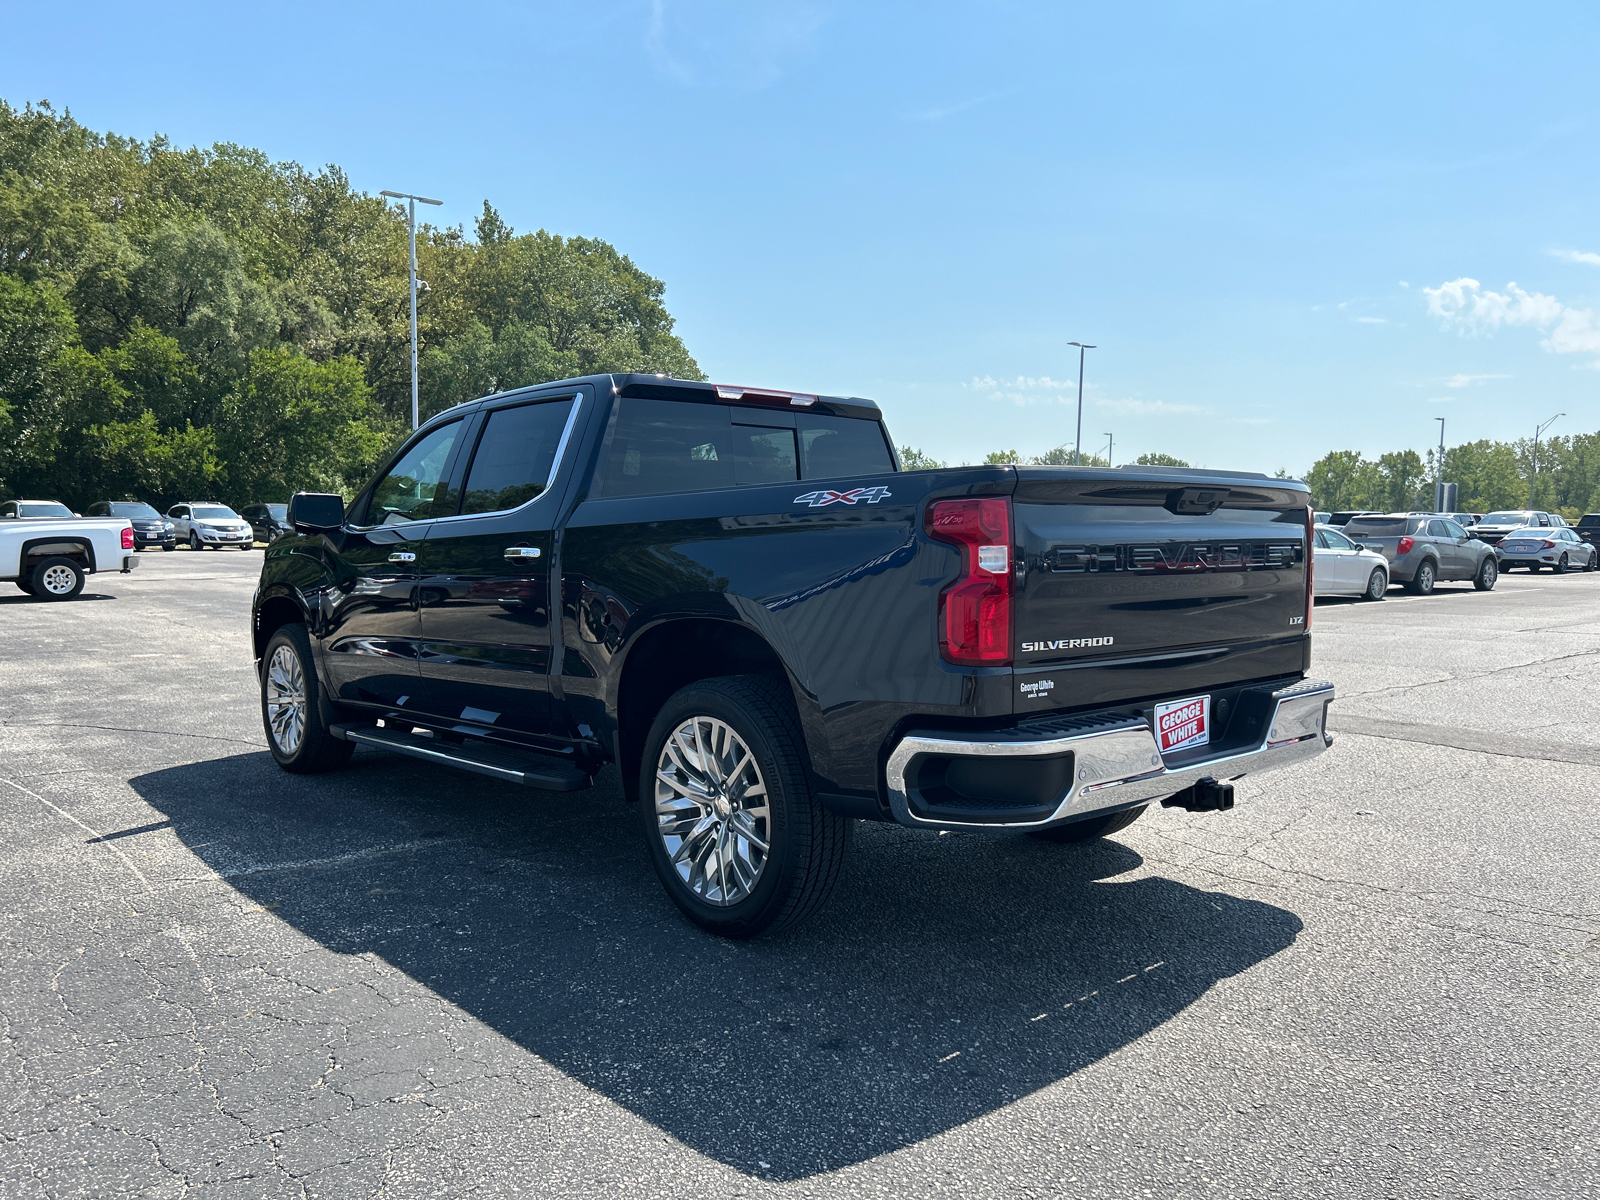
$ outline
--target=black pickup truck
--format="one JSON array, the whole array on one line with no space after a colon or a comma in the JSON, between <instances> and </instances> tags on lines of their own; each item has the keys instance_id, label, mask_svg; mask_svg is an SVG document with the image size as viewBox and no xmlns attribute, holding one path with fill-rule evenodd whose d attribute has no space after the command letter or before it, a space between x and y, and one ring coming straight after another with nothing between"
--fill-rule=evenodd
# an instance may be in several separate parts
<instances>
[{"instance_id":1,"label":"black pickup truck","mask_svg":"<svg viewBox=\"0 0 1600 1200\"><path fill-rule=\"evenodd\" d=\"M1154 801L1198 811L1232 806L1232 780L1321 753L1332 685L1308 678L1312 591L1308 495L1303 485L1256 474L1150 468L965 467L903 473L872 401L610 374L542 385L462 404L427 421L347 508L339 496L300 493L265 558L251 618L270 752L290 772L331 770L359 743L553 791L583 789L604 764L616 763L666 890L689 918L718 933L743 937L805 917L828 896L857 818L927 830L1020 831L1064 843L1121 830Z\"/></svg>"}]
</instances>

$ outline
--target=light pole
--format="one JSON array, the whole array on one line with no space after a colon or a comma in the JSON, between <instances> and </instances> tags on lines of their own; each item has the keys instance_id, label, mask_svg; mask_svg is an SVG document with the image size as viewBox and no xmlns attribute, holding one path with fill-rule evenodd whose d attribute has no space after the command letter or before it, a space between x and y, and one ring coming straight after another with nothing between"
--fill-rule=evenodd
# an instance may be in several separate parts
<instances>
[{"instance_id":1,"label":"light pole","mask_svg":"<svg viewBox=\"0 0 1600 1200\"><path fill-rule=\"evenodd\" d=\"M1108 467L1114 465L1113 457L1114 441L1114 437L1112 433L1108 432L1105 434L1108 438L1108 446L1107 461Z\"/></svg>"},{"instance_id":2,"label":"light pole","mask_svg":"<svg viewBox=\"0 0 1600 1200\"><path fill-rule=\"evenodd\" d=\"M1538 468L1538 452L1539 440L1544 430L1561 417L1568 415L1563 412L1556 414L1544 422L1536 426L1536 431L1533 446L1532 469L1530 479L1528 507L1532 508L1535 501L1535 491Z\"/></svg>"},{"instance_id":3,"label":"light pole","mask_svg":"<svg viewBox=\"0 0 1600 1200\"><path fill-rule=\"evenodd\" d=\"M1080 367L1078 389L1077 416L1077 426L1074 457L1074 466L1081 465L1081 433L1084 366L1084 354L1087 349L1096 348L1095 345L1072 341L1067 345L1079 347L1080 351Z\"/></svg>"},{"instance_id":4,"label":"light pole","mask_svg":"<svg viewBox=\"0 0 1600 1200\"><path fill-rule=\"evenodd\" d=\"M1436 469L1435 512L1442 512L1444 505L1444 498L1445 484L1443 476L1444 456L1445 417L1440 417L1433 418L1441 424L1440 432L1439 451Z\"/></svg>"},{"instance_id":5,"label":"light pole","mask_svg":"<svg viewBox=\"0 0 1600 1200\"><path fill-rule=\"evenodd\" d=\"M410 333L411 398L412 428L416 429L419 423L418 396L418 334L417 307L418 285L416 260L415 215L416 202L438 206L442 201L414 195L385 190L379 193L384 197L404 200L408 202Z\"/></svg>"}]
</instances>

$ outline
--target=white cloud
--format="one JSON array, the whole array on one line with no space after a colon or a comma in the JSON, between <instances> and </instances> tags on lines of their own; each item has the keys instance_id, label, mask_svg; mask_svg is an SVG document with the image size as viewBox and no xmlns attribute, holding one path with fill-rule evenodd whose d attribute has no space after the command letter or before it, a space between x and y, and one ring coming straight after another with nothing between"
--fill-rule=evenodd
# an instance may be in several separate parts
<instances>
[{"instance_id":1,"label":"white cloud","mask_svg":"<svg viewBox=\"0 0 1600 1200\"><path fill-rule=\"evenodd\" d=\"M1424 290L1430 314L1439 317L1444 327L1469 335L1492 333L1503 326L1531 326L1548 331L1541 344L1549 351L1560 354L1575 353L1600 354L1600 320L1592 310L1566 306L1553 296L1527 291L1510 282L1505 293L1484 290L1477 280L1464 277Z\"/></svg>"},{"instance_id":2,"label":"white cloud","mask_svg":"<svg viewBox=\"0 0 1600 1200\"><path fill-rule=\"evenodd\" d=\"M1458 373L1445 380L1443 385L1449 388L1460 388L1484 381L1506 379L1511 377L1506 374L1466 374Z\"/></svg>"},{"instance_id":3,"label":"white cloud","mask_svg":"<svg viewBox=\"0 0 1600 1200\"><path fill-rule=\"evenodd\" d=\"M1007 400L1019 405L1075 401L1078 385L1076 380L1056 380L1047 376L1035 377L1019 376L1012 379L998 379L991 376L975 377L964 387L983 393L988 400ZM1086 392L1094 389L1092 384L1085 387Z\"/></svg>"},{"instance_id":4,"label":"white cloud","mask_svg":"<svg viewBox=\"0 0 1600 1200\"><path fill-rule=\"evenodd\" d=\"M1202 406L1190 404L1130 399L1098 399L1094 401L1096 407L1107 409L1122 415L1142 416L1204 413L1210 410Z\"/></svg>"},{"instance_id":5,"label":"white cloud","mask_svg":"<svg viewBox=\"0 0 1600 1200\"><path fill-rule=\"evenodd\" d=\"M1556 257L1570 263L1595 266L1600 266L1600 253L1561 249L1550 252Z\"/></svg>"},{"instance_id":6,"label":"white cloud","mask_svg":"<svg viewBox=\"0 0 1600 1200\"><path fill-rule=\"evenodd\" d=\"M652 0L645 38L646 48L660 73L685 88L706 85L730 87L737 90L756 90L771 85L785 74L792 60L810 49L827 16L818 5L800 0L754 6L737 0L711 0L691 5L663 0Z\"/></svg>"},{"instance_id":7,"label":"white cloud","mask_svg":"<svg viewBox=\"0 0 1600 1200\"><path fill-rule=\"evenodd\" d=\"M1388 324L1387 318L1372 317L1354 317L1355 323L1374 324Z\"/></svg>"},{"instance_id":8,"label":"white cloud","mask_svg":"<svg viewBox=\"0 0 1600 1200\"><path fill-rule=\"evenodd\" d=\"M913 111L904 114L904 119L922 122L936 122L968 110L991 100L1011 95L1020 90L1020 87L1002 90L993 91L955 103Z\"/></svg>"}]
</instances>

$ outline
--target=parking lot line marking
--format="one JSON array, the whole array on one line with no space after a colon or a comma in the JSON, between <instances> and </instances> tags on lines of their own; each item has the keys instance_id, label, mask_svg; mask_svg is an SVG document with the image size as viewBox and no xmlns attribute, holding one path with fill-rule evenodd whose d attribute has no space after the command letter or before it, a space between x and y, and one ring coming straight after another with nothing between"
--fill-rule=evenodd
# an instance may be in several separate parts
<instances>
[{"instance_id":1,"label":"parking lot line marking","mask_svg":"<svg viewBox=\"0 0 1600 1200\"><path fill-rule=\"evenodd\" d=\"M259 873L338 865L384 855L456 843L463 839L431 839L388 846L372 847L329 857L250 866L217 873L217 878L226 879Z\"/></svg>"},{"instance_id":2,"label":"parking lot line marking","mask_svg":"<svg viewBox=\"0 0 1600 1200\"><path fill-rule=\"evenodd\" d=\"M33 798L60 816L72 822L91 835L92 839L102 843L104 835L72 814L62 809L44 797L9 779L0 777L0 781ZM116 854L145 887L146 892L153 894L155 890L148 880L131 859L121 848L113 843L103 843Z\"/></svg>"}]
</instances>

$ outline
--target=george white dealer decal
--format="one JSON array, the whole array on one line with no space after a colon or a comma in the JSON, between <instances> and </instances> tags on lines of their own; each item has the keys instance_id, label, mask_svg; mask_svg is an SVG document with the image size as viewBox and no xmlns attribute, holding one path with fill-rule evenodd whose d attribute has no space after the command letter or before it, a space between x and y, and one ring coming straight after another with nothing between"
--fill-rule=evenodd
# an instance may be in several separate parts
<instances>
[{"instance_id":1,"label":"george white dealer decal","mask_svg":"<svg viewBox=\"0 0 1600 1200\"><path fill-rule=\"evenodd\" d=\"M1070 639L1032 642L1023 642L1021 648L1023 653L1030 653L1054 650L1105 647L1114 645L1114 637L1106 637Z\"/></svg>"},{"instance_id":2,"label":"george white dealer decal","mask_svg":"<svg viewBox=\"0 0 1600 1200\"><path fill-rule=\"evenodd\" d=\"M822 507L838 503L853 505L859 501L874 504L891 496L890 491L884 486L869 488L858 488L843 492L831 490L819 490L810 492L795 498L794 503L807 505L811 507Z\"/></svg>"}]
</instances>

